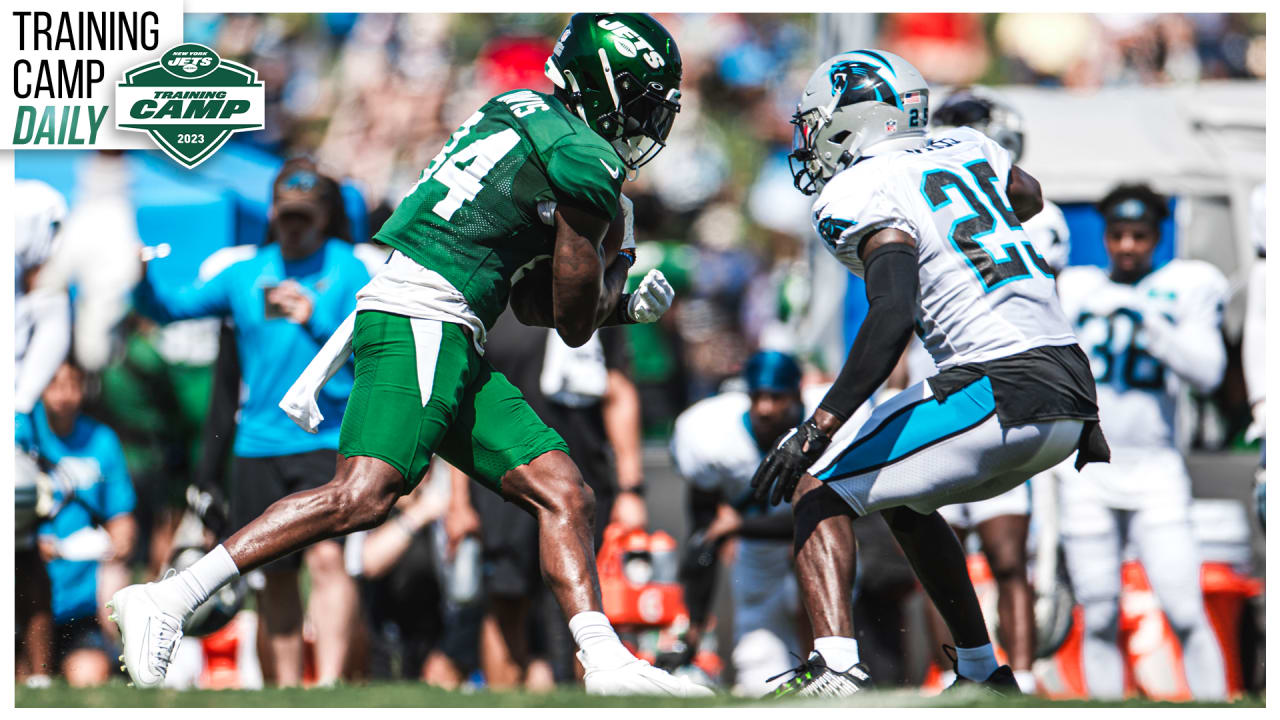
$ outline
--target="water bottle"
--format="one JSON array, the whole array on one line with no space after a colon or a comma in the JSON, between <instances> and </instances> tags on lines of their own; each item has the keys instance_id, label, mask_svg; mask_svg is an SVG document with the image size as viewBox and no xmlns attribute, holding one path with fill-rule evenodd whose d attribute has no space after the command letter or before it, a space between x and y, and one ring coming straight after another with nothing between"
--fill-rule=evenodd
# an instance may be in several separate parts
<instances>
[{"instance_id":1,"label":"water bottle","mask_svg":"<svg viewBox=\"0 0 1280 720\"><path fill-rule=\"evenodd\" d=\"M453 561L446 578L447 594L450 601L457 605L468 605L475 601L480 594L482 553L480 540L473 536L468 536L459 541Z\"/></svg>"},{"instance_id":2,"label":"water bottle","mask_svg":"<svg viewBox=\"0 0 1280 720\"><path fill-rule=\"evenodd\" d=\"M652 581L656 583L676 583L679 560L677 552L677 545L673 537L663 531L659 530L650 535L649 544L650 557L653 569Z\"/></svg>"}]
</instances>

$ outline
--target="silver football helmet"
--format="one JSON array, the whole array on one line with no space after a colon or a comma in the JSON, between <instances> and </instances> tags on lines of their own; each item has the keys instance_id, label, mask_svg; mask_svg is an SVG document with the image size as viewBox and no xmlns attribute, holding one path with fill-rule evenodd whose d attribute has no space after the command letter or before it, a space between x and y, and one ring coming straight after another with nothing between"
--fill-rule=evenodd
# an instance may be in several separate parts
<instances>
[{"instance_id":1,"label":"silver football helmet","mask_svg":"<svg viewBox=\"0 0 1280 720\"><path fill-rule=\"evenodd\" d=\"M832 176L855 163L876 145L886 149L904 149L924 145L929 115L928 105L929 87L919 71L899 56L879 50L856 50L838 54L824 62L809 78L792 120L794 127L793 151L789 157L796 187L807 195L819 191Z\"/></svg>"},{"instance_id":2,"label":"silver football helmet","mask_svg":"<svg viewBox=\"0 0 1280 720\"><path fill-rule=\"evenodd\" d=\"M935 129L950 127L970 127L988 136L1011 153L1014 165L1018 162L1025 148L1024 121L1021 114L1003 95L986 86L976 85L958 88L949 95L934 112L932 122Z\"/></svg>"}]
</instances>

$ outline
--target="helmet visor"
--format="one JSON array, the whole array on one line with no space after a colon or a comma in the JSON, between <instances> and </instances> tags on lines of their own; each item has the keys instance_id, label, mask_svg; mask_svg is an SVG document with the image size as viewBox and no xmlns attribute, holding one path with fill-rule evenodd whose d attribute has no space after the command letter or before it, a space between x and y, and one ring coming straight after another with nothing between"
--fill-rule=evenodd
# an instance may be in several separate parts
<instances>
[{"instance_id":1,"label":"helmet visor","mask_svg":"<svg viewBox=\"0 0 1280 720\"><path fill-rule=\"evenodd\" d=\"M791 121L793 125L793 149L788 158L790 168L796 188L807 195L816 192L818 182L822 175L822 170L815 151L815 142L823 121L822 114L819 108L813 108L806 112L794 114Z\"/></svg>"},{"instance_id":2,"label":"helmet visor","mask_svg":"<svg viewBox=\"0 0 1280 720\"><path fill-rule=\"evenodd\" d=\"M673 89L663 92L662 87L655 83L651 83L628 98L623 99L620 109L623 130L621 138L614 143L629 168L636 169L652 160L665 145L665 141L669 135L680 107L679 101L680 91ZM641 86L630 73L621 73L619 85L622 91ZM621 149L621 145L627 148L625 154Z\"/></svg>"}]
</instances>

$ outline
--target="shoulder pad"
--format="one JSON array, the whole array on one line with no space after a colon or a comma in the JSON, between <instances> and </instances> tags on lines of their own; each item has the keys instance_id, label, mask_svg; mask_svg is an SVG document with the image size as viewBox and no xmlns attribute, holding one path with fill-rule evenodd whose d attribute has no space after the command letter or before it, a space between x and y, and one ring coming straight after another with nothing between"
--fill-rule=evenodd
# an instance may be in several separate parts
<instances>
[{"instance_id":1,"label":"shoulder pad","mask_svg":"<svg viewBox=\"0 0 1280 720\"><path fill-rule=\"evenodd\" d=\"M618 199L626 170L614 150L601 140L597 143L585 142L575 134L557 144L549 151L546 163L549 181L558 202L580 207L611 221L618 211Z\"/></svg>"}]
</instances>

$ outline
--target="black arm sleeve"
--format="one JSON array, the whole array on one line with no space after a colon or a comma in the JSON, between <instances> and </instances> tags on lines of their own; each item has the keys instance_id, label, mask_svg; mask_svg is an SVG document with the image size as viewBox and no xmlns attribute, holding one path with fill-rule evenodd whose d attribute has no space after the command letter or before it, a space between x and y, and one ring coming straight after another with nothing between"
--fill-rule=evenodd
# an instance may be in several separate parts
<instances>
[{"instance_id":1,"label":"black arm sleeve","mask_svg":"<svg viewBox=\"0 0 1280 720\"><path fill-rule=\"evenodd\" d=\"M872 251L864 260L866 287L869 309L844 365L834 384L824 398L819 408L845 421L879 387L890 374L908 343L913 329L915 308L919 284L916 248L897 242L884 245Z\"/></svg>"},{"instance_id":2,"label":"black arm sleeve","mask_svg":"<svg viewBox=\"0 0 1280 720\"><path fill-rule=\"evenodd\" d=\"M791 512L775 512L767 514L744 517L738 535L742 538L792 541L794 522Z\"/></svg>"},{"instance_id":3,"label":"black arm sleeve","mask_svg":"<svg viewBox=\"0 0 1280 720\"><path fill-rule=\"evenodd\" d=\"M235 416L238 409L241 378L235 330L225 319L220 328L219 351L214 368L214 380L209 410L202 432L201 456L194 473L193 485L220 500L226 498L225 481L236 430ZM225 533L236 529L226 527L227 519L220 511L205 515L204 521L221 541Z\"/></svg>"},{"instance_id":4,"label":"black arm sleeve","mask_svg":"<svg viewBox=\"0 0 1280 720\"><path fill-rule=\"evenodd\" d=\"M717 544L705 542L704 533L714 518L720 494L701 491L691 487L689 493L693 532L686 545L679 569L679 580L683 588L684 597L691 623L699 626L705 622L710 609L716 581L717 567Z\"/></svg>"}]
</instances>

